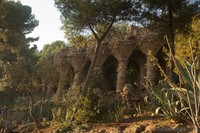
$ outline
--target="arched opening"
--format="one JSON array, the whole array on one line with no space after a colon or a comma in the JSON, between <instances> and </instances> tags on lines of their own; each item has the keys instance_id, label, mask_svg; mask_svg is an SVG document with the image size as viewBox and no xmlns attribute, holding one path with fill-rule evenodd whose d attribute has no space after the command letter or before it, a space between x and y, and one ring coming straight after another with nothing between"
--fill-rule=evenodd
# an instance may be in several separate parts
<instances>
[{"instance_id":1,"label":"arched opening","mask_svg":"<svg viewBox=\"0 0 200 133\"><path fill-rule=\"evenodd\" d=\"M140 68L138 64L135 60L131 60L130 62L129 60L127 74L127 80L126 78L127 82L127 83L131 83L134 88L138 88L138 87L140 83Z\"/></svg>"},{"instance_id":2,"label":"arched opening","mask_svg":"<svg viewBox=\"0 0 200 133\"><path fill-rule=\"evenodd\" d=\"M167 69L166 66L167 68L167 64L165 60L167 57L166 53L162 51L164 50L162 48L158 51L157 56L158 62L160 66L163 70L163 71L167 73ZM155 81L157 85L159 81L161 79L163 79L163 78L160 72L157 72Z\"/></svg>"},{"instance_id":3,"label":"arched opening","mask_svg":"<svg viewBox=\"0 0 200 133\"><path fill-rule=\"evenodd\" d=\"M117 74L116 70L117 64L117 59L112 55L110 55L106 60L103 65L103 75L104 85L103 89L104 87L103 91L106 93L110 91L115 91L116 89L116 84Z\"/></svg>"},{"instance_id":4,"label":"arched opening","mask_svg":"<svg viewBox=\"0 0 200 133\"><path fill-rule=\"evenodd\" d=\"M135 50L135 52L134 50L129 58L128 64L127 77L127 82L132 84L133 87L137 89L137 88L141 88L143 86L143 82L145 81L146 70L145 69L146 58L145 54L144 54L139 50Z\"/></svg>"},{"instance_id":5,"label":"arched opening","mask_svg":"<svg viewBox=\"0 0 200 133\"><path fill-rule=\"evenodd\" d=\"M74 85L73 84L75 74L74 69L72 66L71 66L69 69L67 76L67 81L65 86L67 87L64 87L68 89L70 86Z\"/></svg>"}]
</instances>

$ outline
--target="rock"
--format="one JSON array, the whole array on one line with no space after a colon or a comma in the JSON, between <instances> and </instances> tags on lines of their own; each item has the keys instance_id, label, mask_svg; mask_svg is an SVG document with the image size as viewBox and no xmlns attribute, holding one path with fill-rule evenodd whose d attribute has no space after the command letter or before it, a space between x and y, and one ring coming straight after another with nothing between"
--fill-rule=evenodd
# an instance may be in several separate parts
<instances>
[{"instance_id":1,"label":"rock","mask_svg":"<svg viewBox=\"0 0 200 133\"><path fill-rule=\"evenodd\" d=\"M140 133L144 131L145 131L146 126L139 124L135 124L127 128L122 132L124 133Z\"/></svg>"}]
</instances>

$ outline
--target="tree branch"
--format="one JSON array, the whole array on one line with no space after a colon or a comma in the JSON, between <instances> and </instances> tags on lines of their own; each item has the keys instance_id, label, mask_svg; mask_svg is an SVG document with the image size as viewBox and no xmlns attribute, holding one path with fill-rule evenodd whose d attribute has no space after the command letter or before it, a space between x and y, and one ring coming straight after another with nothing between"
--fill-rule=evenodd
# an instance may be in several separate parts
<instances>
[{"instance_id":1,"label":"tree branch","mask_svg":"<svg viewBox=\"0 0 200 133\"><path fill-rule=\"evenodd\" d=\"M98 42L100 39L97 34L92 27L89 21L89 27L92 32L92 33Z\"/></svg>"},{"instance_id":2,"label":"tree branch","mask_svg":"<svg viewBox=\"0 0 200 133\"><path fill-rule=\"evenodd\" d=\"M113 23L114 24L116 18L116 14L113 19L106 30L102 36L101 35L100 41L104 40L104 39L107 35L112 27Z\"/></svg>"}]
</instances>

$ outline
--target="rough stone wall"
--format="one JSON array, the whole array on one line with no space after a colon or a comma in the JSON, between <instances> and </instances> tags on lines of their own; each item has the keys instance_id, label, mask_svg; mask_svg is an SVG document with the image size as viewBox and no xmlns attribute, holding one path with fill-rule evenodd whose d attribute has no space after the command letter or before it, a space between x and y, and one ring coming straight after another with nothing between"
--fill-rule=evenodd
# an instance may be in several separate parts
<instances>
[{"instance_id":1,"label":"rough stone wall","mask_svg":"<svg viewBox=\"0 0 200 133\"><path fill-rule=\"evenodd\" d=\"M105 61L108 57L110 55L114 56L118 62L117 71L116 92L122 92L123 87L127 83L126 79L129 60L130 55L137 50L141 51L145 56L146 60L144 65L140 63L140 56L137 56L137 60L140 68L140 79L139 86L141 87L143 83L150 83L154 82L155 78L155 71L153 63L151 61L149 53L155 56L162 47L162 42L158 38L157 34L154 32L152 32L145 28L140 29L137 27L130 26L132 27L128 27L126 32L122 34L114 36L115 37L108 38L104 41L102 45L97 59L96 68L100 71L102 71L102 67ZM91 40L91 42L84 48L68 47L59 54L55 60L55 64L59 67L57 69L60 74L60 78L64 78L68 71L69 67L73 67L75 73L73 86L77 86L81 84L84 80L83 73L88 73L83 71L85 66L88 61L91 61L94 49L95 42ZM63 83L59 83L62 85L59 85L61 89ZM61 82L65 81L64 79L60 79Z\"/></svg>"}]
</instances>

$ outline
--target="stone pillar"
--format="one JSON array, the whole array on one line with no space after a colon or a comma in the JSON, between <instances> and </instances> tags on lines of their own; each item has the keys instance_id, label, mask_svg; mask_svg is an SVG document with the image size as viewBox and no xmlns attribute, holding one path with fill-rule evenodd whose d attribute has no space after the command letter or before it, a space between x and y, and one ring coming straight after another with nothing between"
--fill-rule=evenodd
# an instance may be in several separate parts
<instances>
[{"instance_id":1,"label":"stone pillar","mask_svg":"<svg viewBox=\"0 0 200 133\"><path fill-rule=\"evenodd\" d=\"M85 61L80 58L72 58L73 62L71 60L72 65L74 69L75 74L74 77L73 83L69 90L67 95L69 99L73 102L76 102L77 101L82 88L81 87L83 86L81 86L83 82L84 74L83 70L86 63Z\"/></svg>"},{"instance_id":2,"label":"stone pillar","mask_svg":"<svg viewBox=\"0 0 200 133\"><path fill-rule=\"evenodd\" d=\"M152 59L152 56L151 55L147 55L146 71L146 84L156 85L155 84L156 72L154 63Z\"/></svg>"},{"instance_id":3,"label":"stone pillar","mask_svg":"<svg viewBox=\"0 0 200 133\"><path fill-rule=\"evenodd\" d=\"M157 33L151 32L147 29L144 29L145 32L141 34L140 38L138 40L139 48L146 56L147 61L146 64L146 84L149 84L154 85L155 83L156 74L156 70L153 59L152 58L152 57L156 57L156 55L161 48L163 44L162 42L163 41L158 38Z\"/></svg>"},{"instance_id":4,"label":"stone pillar","mask_svg":"<svg viewBox=\"0 0 200 133\"><path fill-rule=\"evenodd\" d=\"M75 86L76 87L80 86L83 80L83 70L86 64L87 60L86 56L86 52L84 48L70 47L68 53L68 60L70 64L71 64L74 69L75 74L74 79L73 85L72 86L72 90Z\"/></svg>"},{"instance_id":5,"label":"stone pillar","mask_svg":"<svg viewBox=\"0 0 200 133\"><path fill-rule=\"evenodd\" d=\"M61 97L67 81L67 76L69 69L69 67L68 67L61 69L57 68L57 69L59 73L59 80L58 87L56 93L56 97L59 98Z\"/></svg>"},{"instance_id":6,"label":"stone pillar","mask_svg":"<svg viewBox=\"0 0 200 133\"><path fill-rule=\"evenodd\" d=\"M81 85L83 81L84 74L83 70L85 66L86 62L85 60L80 58L72 57L70 60L70 62L74 69L75 75L74 74L74 79L73 83L72 88L77 87Z\"/></svg>"},{"instance_id":7,"label":"stone pillar","mask_svg":"<svg viewBox=\"0 0 200 133\"><path fill-rule=\"evenodd\" d=\"M75 70L75 74L74 79L73 87L81 85L81 84L83 80L83 70Z\"/></svg>"},{"instance_id":8,"label":"stone pillar","mask_svg":"<svg viewBox=\"0 0 200 133\"><path fill-rule=\"evenodd\" d=\"M67 81L67 77L66 79L69 69L70 69L70 65L67 61L65 53L59 53L61 54L56 54L54 58L54 63L56 70L59 74L59 81L56 93L56 97L59 98L62 96L62 93L65 87Z\"/></svg>"},{"instance_id":9,"label":"stone pillar","mask_svg":"<svg viewBox=\"0 0 200 133\"><path fill-rule=\"evenodd\" d=\"M122 59L118 59L118 63L117 78L117 90L115 91L120 92L122 92L122 90L124 86L126 83L127 68L128 63L128 59L126 58L120 58Z\"/></svg>"},{"instance_id":10,"label":"stone pillar","mask_svg":"<svg viewBox=\"0 0 200 133\"><path fill-rule=\"evenodd\" d=\"M133 51L136 47L137 46L135 40L134 41L130 41L124 40L122 41L118 41L117 43L113 43L111 46L111 50L113 55L117 58L118 62L117 79L117 87L116 92L122 92L122 90L124 86L126 83L127 67L128 63L128 59L130 55L131 55Z\"/></svg>"}]
</instances>

